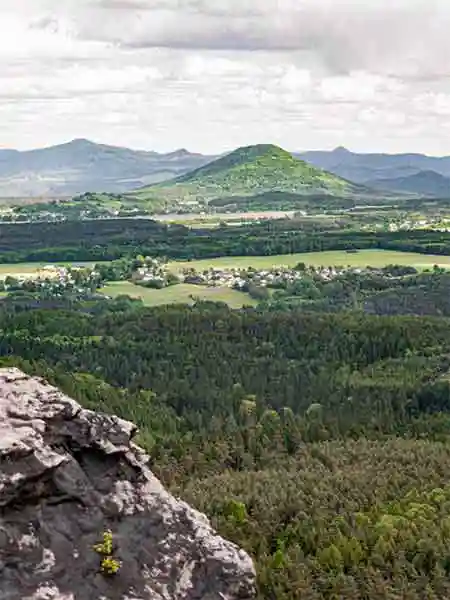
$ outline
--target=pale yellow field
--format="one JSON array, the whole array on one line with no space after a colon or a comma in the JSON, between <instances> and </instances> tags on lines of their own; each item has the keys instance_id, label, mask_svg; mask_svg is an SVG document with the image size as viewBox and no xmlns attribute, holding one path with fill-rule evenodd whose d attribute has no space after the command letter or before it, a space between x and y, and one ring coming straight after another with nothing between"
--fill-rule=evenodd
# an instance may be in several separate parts
<instances>
[{"instance_id":1,"label":"pale yellow field","mask_svg":"<svg viewBox=\"0 0 450 600\"><path fill-rule=\"evenodd\" d=\"M3 279L8 276L17 277L17 276L32 277L37 275L45 266L49 265L49 263L44 263L28 263L6 264L0 264L0 279ZM59 263L53 265L56 267L75 265L80 266L94 266L95 262L87 262L65 263ZM48 275L50 277L51 270Z\"/></svg>"}]
</instances>

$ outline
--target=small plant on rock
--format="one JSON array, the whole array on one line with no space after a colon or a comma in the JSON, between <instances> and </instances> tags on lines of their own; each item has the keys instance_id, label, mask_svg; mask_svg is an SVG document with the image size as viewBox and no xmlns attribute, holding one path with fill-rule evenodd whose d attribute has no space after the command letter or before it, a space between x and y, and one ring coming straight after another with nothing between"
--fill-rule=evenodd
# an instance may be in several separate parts
<instances>
[{"instance_id":1,"label":"small plant on rock","mask_svg":"<svg viewBox=\"0 0 450 600\"><path fill-rule=\"evenodd\" d=\"M93 549L102 557L100 568L101 572L105 575L115 575L119 570L121 566L121 562L117 559L113 557L113 539L111 530L108 530L103 533L103 542L98 544L94 545Z\"/></svg>"}]
</instances>

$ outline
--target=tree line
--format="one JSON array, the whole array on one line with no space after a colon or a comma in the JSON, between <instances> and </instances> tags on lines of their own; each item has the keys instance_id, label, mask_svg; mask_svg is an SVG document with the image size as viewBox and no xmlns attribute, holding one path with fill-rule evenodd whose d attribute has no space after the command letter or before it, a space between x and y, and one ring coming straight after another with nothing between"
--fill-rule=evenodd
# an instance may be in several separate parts
<instances>
[{"instance_id":1,"label":"tree line","mask_svg":"<svg viewBox=\"0 0 450 600\"><path fill-rule=\"evenodd\" d=\"M174 224L167 225L148 219L107 219L92 221L74 221L58 223L28 223L0 224L0 262L9 263L25 261L44 261L48 262L113 260L127 256L147 255L184 260L225 256L242 256L271 255L332 250L383 249L443 255L450 255L450 234L441 232L421 230L390 232L373 232L347 228L341 229L329 228L316 222L310 225L301 220L279 220L243 225L229 225L212 229L192 228Z\"/></svg>"}]
</instances>

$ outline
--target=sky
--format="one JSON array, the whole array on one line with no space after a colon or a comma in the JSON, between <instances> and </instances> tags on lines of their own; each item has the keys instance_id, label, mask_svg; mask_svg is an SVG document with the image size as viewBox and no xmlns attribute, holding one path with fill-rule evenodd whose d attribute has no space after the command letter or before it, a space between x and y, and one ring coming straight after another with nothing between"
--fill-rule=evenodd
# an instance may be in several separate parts
<instances>
[{"instance_id":1,"label":"sky","mask_svg":"<svg viewBox=\"0 0 450 600\"><path fill-rule=\"evenodd\" d=\"M450 0L0 0L0 147L23 149L47 146L79 138L128 147L166 152L182 147L211 155L254 143L274 143L292 151L330 149L341 145L358 152L421 152L434 155L450 154Z\"/></svg>"}]
</instances>

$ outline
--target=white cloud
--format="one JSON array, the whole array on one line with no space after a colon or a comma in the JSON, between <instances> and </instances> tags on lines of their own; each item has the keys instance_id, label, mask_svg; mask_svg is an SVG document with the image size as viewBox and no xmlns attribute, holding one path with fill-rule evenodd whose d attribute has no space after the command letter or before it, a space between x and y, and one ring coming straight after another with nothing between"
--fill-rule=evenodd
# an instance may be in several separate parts
<instances>
[{"instance_id":1,"label":"white cloud","mask_svg":"<svg viewBox=\"0 0 450 600\"><path fill-rule=\"evenodd\" d=\"M0 11L0 145L19 148L52 144L79 136L106 142L160 150L184 146L203 152L219 152L241 144L273 141L293 150L345 145L358 150L417 151L450 155L450 76L446 59L450 53L450 4L445 0L263 0L101 0L1 0Z\"/></svg>"}]
</instances>

